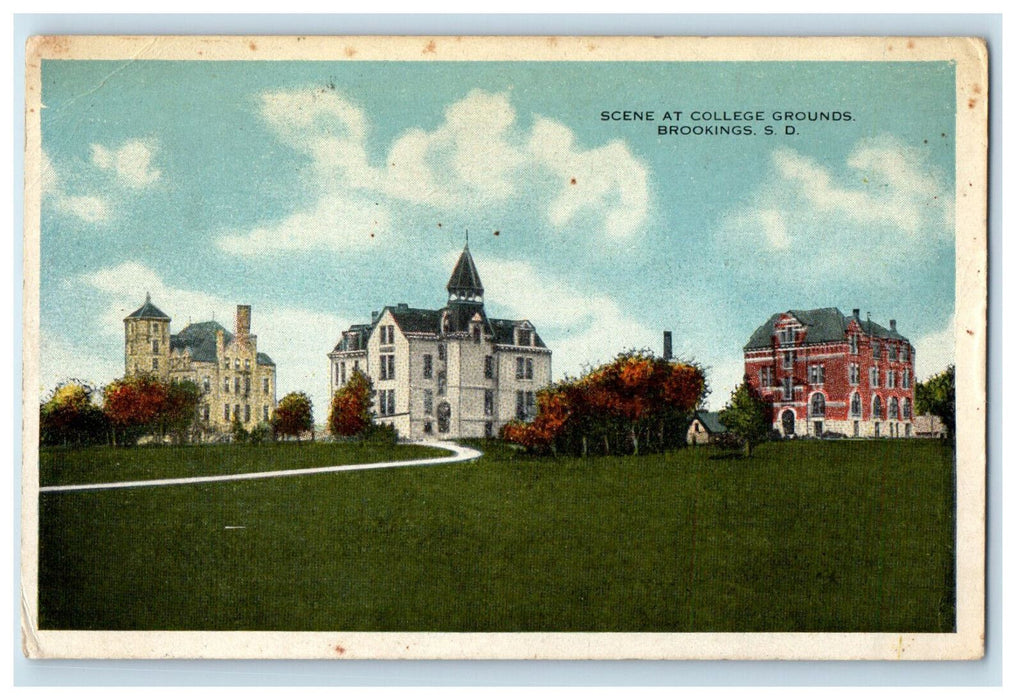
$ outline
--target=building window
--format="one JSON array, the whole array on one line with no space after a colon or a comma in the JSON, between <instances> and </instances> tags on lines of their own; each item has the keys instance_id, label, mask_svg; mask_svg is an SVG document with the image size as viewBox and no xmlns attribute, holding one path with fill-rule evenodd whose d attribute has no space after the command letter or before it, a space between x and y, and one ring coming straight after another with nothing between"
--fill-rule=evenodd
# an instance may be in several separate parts
<instances>
[{"instance_id":1,"label":"building window","mask_svg":"<svg viewBox=\"0 0 1023 700\"><path fill-rule=\"evenodd\" d=\"M493 422L487 421L484 425L484 437L489 439L493 437Z\"/></svg>"},{"instance_id":2,"label":"building window","mask_svg":"<svg viewBox=\"0 0 1023 700\"><path fill-rule=\"evenodd\" d=\"M359 365L359 360L355 360L353 370L354 372L358 372L360 368Z\"/></svg>"},{"instance_id":3,"label":"building window","mask_svg":"<svg viewBox=\"0 0 1023 700\"><path fill-rule=\"evenodd\" d=\"M851 416L858 418L861 417L862 413L861 399L859 393L853 393L850 403L850 410Z\"/></svg>"},{"instance_id":4,"label":"building window","mask_svg":"<svg viewBox=\"0 0 1023 700\"><path fill-rule=\"evenodd\" d=\"M335 387L340 385L340 366L338 363L334 363L334 383Z\"/></svg>"},{"instance_id":5,"label":"building window","mask_svg":"<svg viewBox=\"0 0 1023 700\"><path fill-rule=\"evenodd\" d=\"M241 367L240 358L234 358L234 364L235 370L240 370Z\"/></svg>"},{"instance_id":6,"label":"building window","mask_svg":"<svg viewBox=\"0 0 1023 700\"><path fill-rule=\"evenodd\" d=\"M535 417L536 413L536 409L535 394L531 391L526 391L526 411L527 417L531 418Z\"/></svg>"},{"instance_id":7,"label":"building window","mask_svg":"<svg viewBox=\"0 0 1023 700\"><path fill-rule=\"evenodd\" d=\"M224 359L224 369L230 369L230 358L229 357Z\"/></svg>"},{"instance_id":8,"label":"building window","mask_svg":"<svg viewBox=\"0 0 1023 700\"><path fill-rule=\"evenodd\" d=\"M208 404L203 404L203 422L209 422L210 412L210 408Z\"/></svg>"},{"instance_id":9,"label":"building window","mask_svg":"<svg viewBox=\"0 0 1023 700\"><path fill-rule=\"evenodd\" d=\"M790 369L793 367L794 355L794 351L784 351L782 359L782 365L784 369Z\"/></svg>"},{"instance_id":10,"label":"building window","mask_svg":"<svg viewBox=\"0 0 1023 700\"><path fill-rule=\"evenodd\" d=\"M908 368L902 370L902 389L911 389L911 372Z\"/></svg>"},{"instance_id":11,"label":"building window","mask_svg":"<svg viewBox=\"0 0 1023 700\"><path fill-rule=\"evenodd\" d=\"M484 392L484 413L487 417L493 415L494 409L494 393L492 389L486 389Z\"/></svg>"},{"instance_id":12,"label":"building window","mask_svg":"<svg viewBox=\"0 0 1023 700\"><path fill-rule=\"evenodd\" d=\"M425 354L423 358L423 378L432 379L433 375L433 356L429 354Z\"/></svg>"},{"instance_id":13,"label":"building window","mask_svg":"<svg viewBox=\"0 0 1023 700\"><path fill-rule=\"evenodd\" d=\"M819 385L824 383L824 365L811 365L808 367L809 383L812 384Z\"/></svg>"},{"instance_id":14,"label":"building window","mask_svg":"<svg viewBox=\"0 0 1023 700\"><path fill-rule=\"evenodd\" d=\"M151 324L151 332L155 333L159 332L159 324L155 322L154 322L152 323Z\"/></svg>"},{"instance_id":15,"label":"building window","mask_svg":"<svg viewBox=\"0 0 1023 700\"><path fill-rule=\"evenodd\" d=\"M479 344L481 343L482 333L480 325L474 325L472 331L474 343Z\"/></svg>"},{"instance_id":16,"label":"building window","mask_svg":"<svg viewBox=\"0 0 1023 700\"><path fill-rule=\"evenodd\" d=\"M427 415L433 415L433 392L429 389L424 390L423 398L424 414Z\"/></svg>"},{"instance_id":17,"label":"building window","mask_svg":"<svg viewBox=\"0 0 1023 700\"><path fill-rule=\"evenodd\" d=\"M224 389L223 389L225 393L230 393L230 379L225 377L224 382Z\"/></svg>"},{"instance_id":18,"label":"building window","mask_svg":"<svg viewBox=\"0 0 1023 700\"><path fill-rule=\"evenodd\" d=\"M516 392L516 418L519 420L524 420L526 416L525 411L525 392L521 390Z\"/></svg>"},{"instance_id":19,"label":"building window","mask_svg":"<svg viewBox=\"0 0 1023 700\"><path fill-rule=\"evenodd\" d=\"M247 357L244 362L244 365L246 370L250 370L251 368L251 360Z\"/></svg>"},{"instance_id":20,"label":"building window","mask_svg":"<svg viewBox=\"0 0 1023 700\"><path fill-rule=\"evenodd\" d=\"M792 400L793 394L793 386L791 377L785 377L782 379L783 391L783 399L789 401L787 400Z\"/></svg>"},{"instance_id":21,"label":"building window","mask_svg":"<svg viewBox=\"0 0 1023 700\"><path fill-rule=\"evenodd\" d=\"M889 413L889 420L898 420L899 416L899 403L897 398L891 397L889 401L889 405L888 409Z\"/></svg>"},{"instance_id":22,"label":"building window","mask_svg":"<svg viewBox=\"0 0 1023 700\"><path fill-rule=\"evenodd\" d=\"M380 356L380 380L389 380L394 378L395 374L395 356L390 354Z\"/></svg>"},{"instance_id":23,"label":"building window","mask_svg":"<svg viewBox=\"0 0 1023 700\"><path fill-rule=\"evenodd\" d=\"M901 362L908 362L908 346L904 344L900 346L899 357Z\"/></svg>"},{"instance_id":24,"label":"building window","mask_svg":"<svg viewBox=\"0 0 1023 700\"><path fill-rule=\"evenodd\" d=\"M888 350L888 360L893 363L896 359L896 345L889 345Z\"/></svg>"},{"instance_id":25,"label":"building window","mask_svg":"<svg viewBox=\"0 0 1023 700\"><path fill-rule=\"evenodd\" d=\"M152 343L152 350L153 354L158 354L160 351L159 347L160 345L160 341L158 340L153 340Z\"/></svg>"},{"instance_id":26,"label":"building window","mask_svg":"<svg viewBox=\"0 0 1023 700\"><path fill-rule=\"evenodd\" d=\"M484 378L489 379L493 379L494 374L493 369L493 356L488 355L484 357Z\"/></svg>"},{"instance_id":27,"label":"building window","mask_svg":"<svg viewBox=\"0 0 1023 700\"><path fill-rule=\"evenodd\" d=\"M446 392L446 372L443 370L437 372L437 392L438 396L443 396Z\"/></svg>"},{"instance_id":28,"label":"building window","mask_svg":"<svg viewBox=\"0 0 1023 700\"><path fill-rule=\"evenodd\" d=\"M210 390L210 379L207 375L203 379L203 391L207 394Z\"/></svg>"},{"instance_id":29,"label":"building window","mask_svg":"<svg viewBox=\"0 0 1023 700\"><path fill-rule=\"evenodd\" d=\"M779 333L779 340L782 345L792 345L795 341L795 327L791 326L782 329Z\"/></svg>"},{"instance_id":30,"label":"building window","mask_svg":"<svg viewBox=\"0 0 1023 700\"><path fill-rule=\"evenodd\" d=\"M875 341L872 344L872 351L873 359L877 360L881 359L881 347L879 342Z\"/></svg>"},{"instance_id":31,"label":"building window","mask_svg":"<svg viewBox=\"0 0 1023 700\"><path fill-rule=\"evenodd\" d=\"M877 419L883 419L883 404L880 396L875 395L873 399L872 406L872 418Z\"/></svg>"},{"instance_id":32,"label":"building window","mask_svg":"<svg viewBox=\"0 0 1023 700\"><path fill-rule=\"evenodd\" d=\"M239 394L241 385L239 377L235 377L234 380L234 392L235 394Z\"/></svg>"},{"instance_id":33,"label":"building window","mask_svg":"<svg viewBox=\"0 0 1023 700\"><path fill-rule=\"evenodd\" d=\"M850 354L857 355L858 353L858 335L855 334L851 335L849 340Z\"/></svg>"},{"instance_id":34,"label":"building window","mask_svg":"<svg viewBox=\"0 0 1023 700\"><path fill-rule=\"evenodd\" d=\"M877 388L879 385L879 371L877 367L870 367L870 386L873 388Z\"/></svg>"},{"instance_id":35,"label":"building window","mask_svg":"<svg viewBox=\"0 0 1023 700\"><path fill-rule=\"evenodd\" d=\"M524 379L525 375L525 358L521 357L516 357L516 371L515 375L516 379Z\"/></svg>"},{"instance_id":36,"label":"building window","mask_svg":"<svg viewBox=\"0 0 1023 700\"><path fill-rule=\"evenodd\" d=\"M270 379L264 376L263 380L263 394L270 394Z\"/></svg>"},{"instance_id":37,"label":"building window","mask_svg":"<svg viewBox=\"0 0 1023 700\"><path fill-rule=\"evenodd\" d=\"M773 386L773 369L770 367L765 367L760 369L760 378L761 386L767 388Z\"/></svg>"},{"instance_id":38,"label":"building window","mask_svg":"<svg viewBox=\"0 0 1023 700\"><path fill-rule=\"evenodd\" d=\"M249 404L244 405L244 422L249 423L251 420L251 408Z\"/></svg>"},{"instance_id":39,"label":"building window","mask_svg":"<svg viewBox=\"0 0 1023 700\"><path fill-rule=\"evenodd\" d=\"M395 391L391 389L383 392L383 401L386 405L383 409L386 411L385 415L395 415L396 411L395 396Z\"/></svg>"},{"instance_id":40,"label":"building window","mask_svg":"<svg viewBox=\"0 0 1023 700\"><path fill-rule=\"evenodd\" d=\"M886 388L892 389L895 388L895 370L886 370Z\"/></svg>"},{"instance_id":41,"label":"building window","mask_svg":"<svg viewBox=\"0 0 1023 700\"><path fill-rule=\"evenodd\" d=\"M265 421L269 421L269 408L267 404L263 404L263 420Z\"/></svg>"},{"instance_id":42,"label":"building window","mask_svg":"<svg viewBox=\"0 0 1023 700\"><path fill-rule=\"evenodd\" d=\"M810 411L811 417L824 417L825 413L825 398L823 394L819 392L813 394L811 398Z\"/></svg>"},{"instance_id":43,"label":"building window","mask_svg":"<svg viewBox=\"0 0 1023 700\"><path fill-rule=\"evenodd\" d=\"M903 418L906 420L910 420L912 417L912 406L910 398L903 398ZM908 427L907 425L907 437L908 435Z\"/></svg>"},{"instance_id":44,"label":"building window","mask_svg":"<svg viewBox=\"0 0 1023 700\"><path fill-rule=\"evenodd\" d=\"M859 385L860 380L859 369L859 365L854 363L849 365L849 379L850 385L856 386Z\"/></svg>"},{"instance_id":45,"label":"building window","mask_svg":"<svg viewBox=\"0 0 1023 700\"><path fill-rule=\"evenodd\" d=\"M394 325L380 326L380 343L384 345L394 345Z\"/></svg>"},{"instance_id":46,"label":"building window","mask_svg":"<svg viewBox=\"0 0 1023 700\"><path fill-rule=\"evenodd\" d=\"M155 358L152 361L152 370L154 371L158 371L159 369L159 360Z\"/></svg>"},{"instance_id":47,"label":"building window","mask_svg":"<svg viewBox=\"0 0 1023 700\"><path fill-rule=\"evenodd\" d=\"M240 417L240 405L235 403L233 413L233 418L235 419L239 419Z\"/></svg>"},{"instance_id":48,"label":"building window","mask_svg":"<svg viewBox=\"0 0 1023 700\"><path fill-rule=\"evenodd\" d=\"M439 344L437 350L438 359L441 361L446 361L446 346L443 344Z\"/></svg>"},{"instance_id":49,"label":"building window","mask_svg":"<svg viewBox=\"0 0 1023 700\"><path fill-rule=\"evenodd\" d=\"M424 434L432 434L432 423L428 421L424 422L423 429Z\"/></svg>"},{"instance_id":50,"label":"building window","mask_svg":"<svg viewBox=\"0 0 1023 700\"><path fill-rule=\"evenodd\" d=\"M230 405L228 404L224 404L224 409L223 416L225 421L229 421L230 419Z\"/></svg>"},{"instance_id":51,"label":"building window","mask_svg":"<svg viewBox=\"0 0 1023 700\"><path fill-rule=\"evenodd\" d=\"M532 380L534 375L533 374L533 358L526 358L526 364L525 371L526 369L526 374L525 378L528 380Z\"/></svg>"},{"instance_id":52,"label":"building window","mask_svg":"<svg viewBox=\"0 0 1023 700\"><path fill-rule=\"evenodd\" d=\"M517 345L522 346L532 346L532 332L527 329L519 329L517 332Z\"/></svg>"}]
</instances>

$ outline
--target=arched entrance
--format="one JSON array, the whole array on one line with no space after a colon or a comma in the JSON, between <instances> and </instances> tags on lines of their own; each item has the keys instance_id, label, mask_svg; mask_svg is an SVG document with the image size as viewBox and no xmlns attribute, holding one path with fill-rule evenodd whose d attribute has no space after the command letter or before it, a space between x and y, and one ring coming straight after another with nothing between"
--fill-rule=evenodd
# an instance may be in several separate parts
<instances>
[{"instance_id":1,"label":"arched entrance","mask_svg":"<svg viewBox=\"0 0 1023 700\"><path fill-rule=\"evenodd\" d=\"M795 427L795 414L790 408L782 412L782 422L783 434L786 436L794 435Z\"/></svg>"},{"instance_id":2,"label":"arched entrance","mask_svg":"<svg viewBox=\"0 0 1023 700\"><path fill-rule=\"evenodd\" d=\"M449 402L441 402L437 407L437 418L438 430L441 434L450 432L451 408Z\"/></svg>"}]
</instances>

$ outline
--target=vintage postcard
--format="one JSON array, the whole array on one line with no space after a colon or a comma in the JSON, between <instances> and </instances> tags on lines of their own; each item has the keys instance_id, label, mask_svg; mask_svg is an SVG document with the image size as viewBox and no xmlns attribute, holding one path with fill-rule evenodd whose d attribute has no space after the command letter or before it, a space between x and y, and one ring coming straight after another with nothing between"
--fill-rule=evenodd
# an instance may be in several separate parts
<instances>
[{"instance_id":1,"label":"vintage postcard","mask_svg":"<svg viewBox=\"0 0 1023 700\"><path fill-rule=\"evenodd\" d=\"M24 653L37 658L977 659L984 654L987 51L973 38L34 37L27 47L22 616Z\"/></svg>"}]
</instances>

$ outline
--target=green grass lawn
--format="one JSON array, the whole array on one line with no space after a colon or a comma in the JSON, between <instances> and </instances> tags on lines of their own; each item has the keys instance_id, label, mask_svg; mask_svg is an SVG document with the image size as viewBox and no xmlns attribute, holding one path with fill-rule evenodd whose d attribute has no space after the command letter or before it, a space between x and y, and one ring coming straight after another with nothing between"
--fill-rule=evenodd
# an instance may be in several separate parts
<instances>
[{"instance_id":1,"label":"green grass lawn","mask_svg":"<svg viewBox=\"0 0 1023 700\"><path fill-rule=\"evenodd\" d=\"M761 446L748 461L703 448L642 457L534 459L488 444L486 457L473 463L184 486L41 495L40 626L47 629L236 630L611 631L843 631L945 632L954 630L954 469L951 449L934 441L780 442Z\"/></svg>"},{"instance_id":2,"label":"green grass lawn","mask_svg":"<svg viewBox=\"0 0 1023 700\"><path fill-rule=\"evenodd\" d=\"M279 442L259 445L237 444L219 444L168 446L153 445L127 448L97 447L82 449L45 448L40 451L40 486L99 483L227 474L402 460L447 455L447 451L415 445L379 445L360 443L304 442Z\"/></svg>"}]
</instances>

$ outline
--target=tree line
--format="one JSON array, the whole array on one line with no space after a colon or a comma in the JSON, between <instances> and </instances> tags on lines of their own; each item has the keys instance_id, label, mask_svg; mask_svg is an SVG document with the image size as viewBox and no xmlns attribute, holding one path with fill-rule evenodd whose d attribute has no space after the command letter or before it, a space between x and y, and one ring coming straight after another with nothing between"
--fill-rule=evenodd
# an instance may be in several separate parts
<instances>
[{"instance_id":1,"label":"tree line","mask_svg":"<svg viewBox=\"0 0 1023 700\"><path fill-rule=\"evenodd\" d=\"M538 453L587 455L591 453L618 454L663 451L685 445L688 424L708 393L703 369L695 364L667 360L645 350L633 350L618 355L613 361L590 370L578 378L567 378L537 393L535 418L528 422L517 420L504 425L499 433L502 439Z\"/></svg>"},{"instance_id":2,"label":"tree line","mask_svg":"<svg viewBox=\"0 0 1023 700\"><path fill-rule=\"evenodd\" d=\"M211 438L214 432L200 414L202 392L198 385L190 380L170 382L148 374L136 374L117 379L101 388L73 380L57 386L48 398L40 404L40 444L44 446L135 445L143 436L181 444ZM268 423L259 423L250 430L246 430L236 415L232 420L230 436L234 442L259 442L284 438L297 438L313 430L312 402L304 392L290 392L279 401Z\"/></svg>"}]
</instances>

